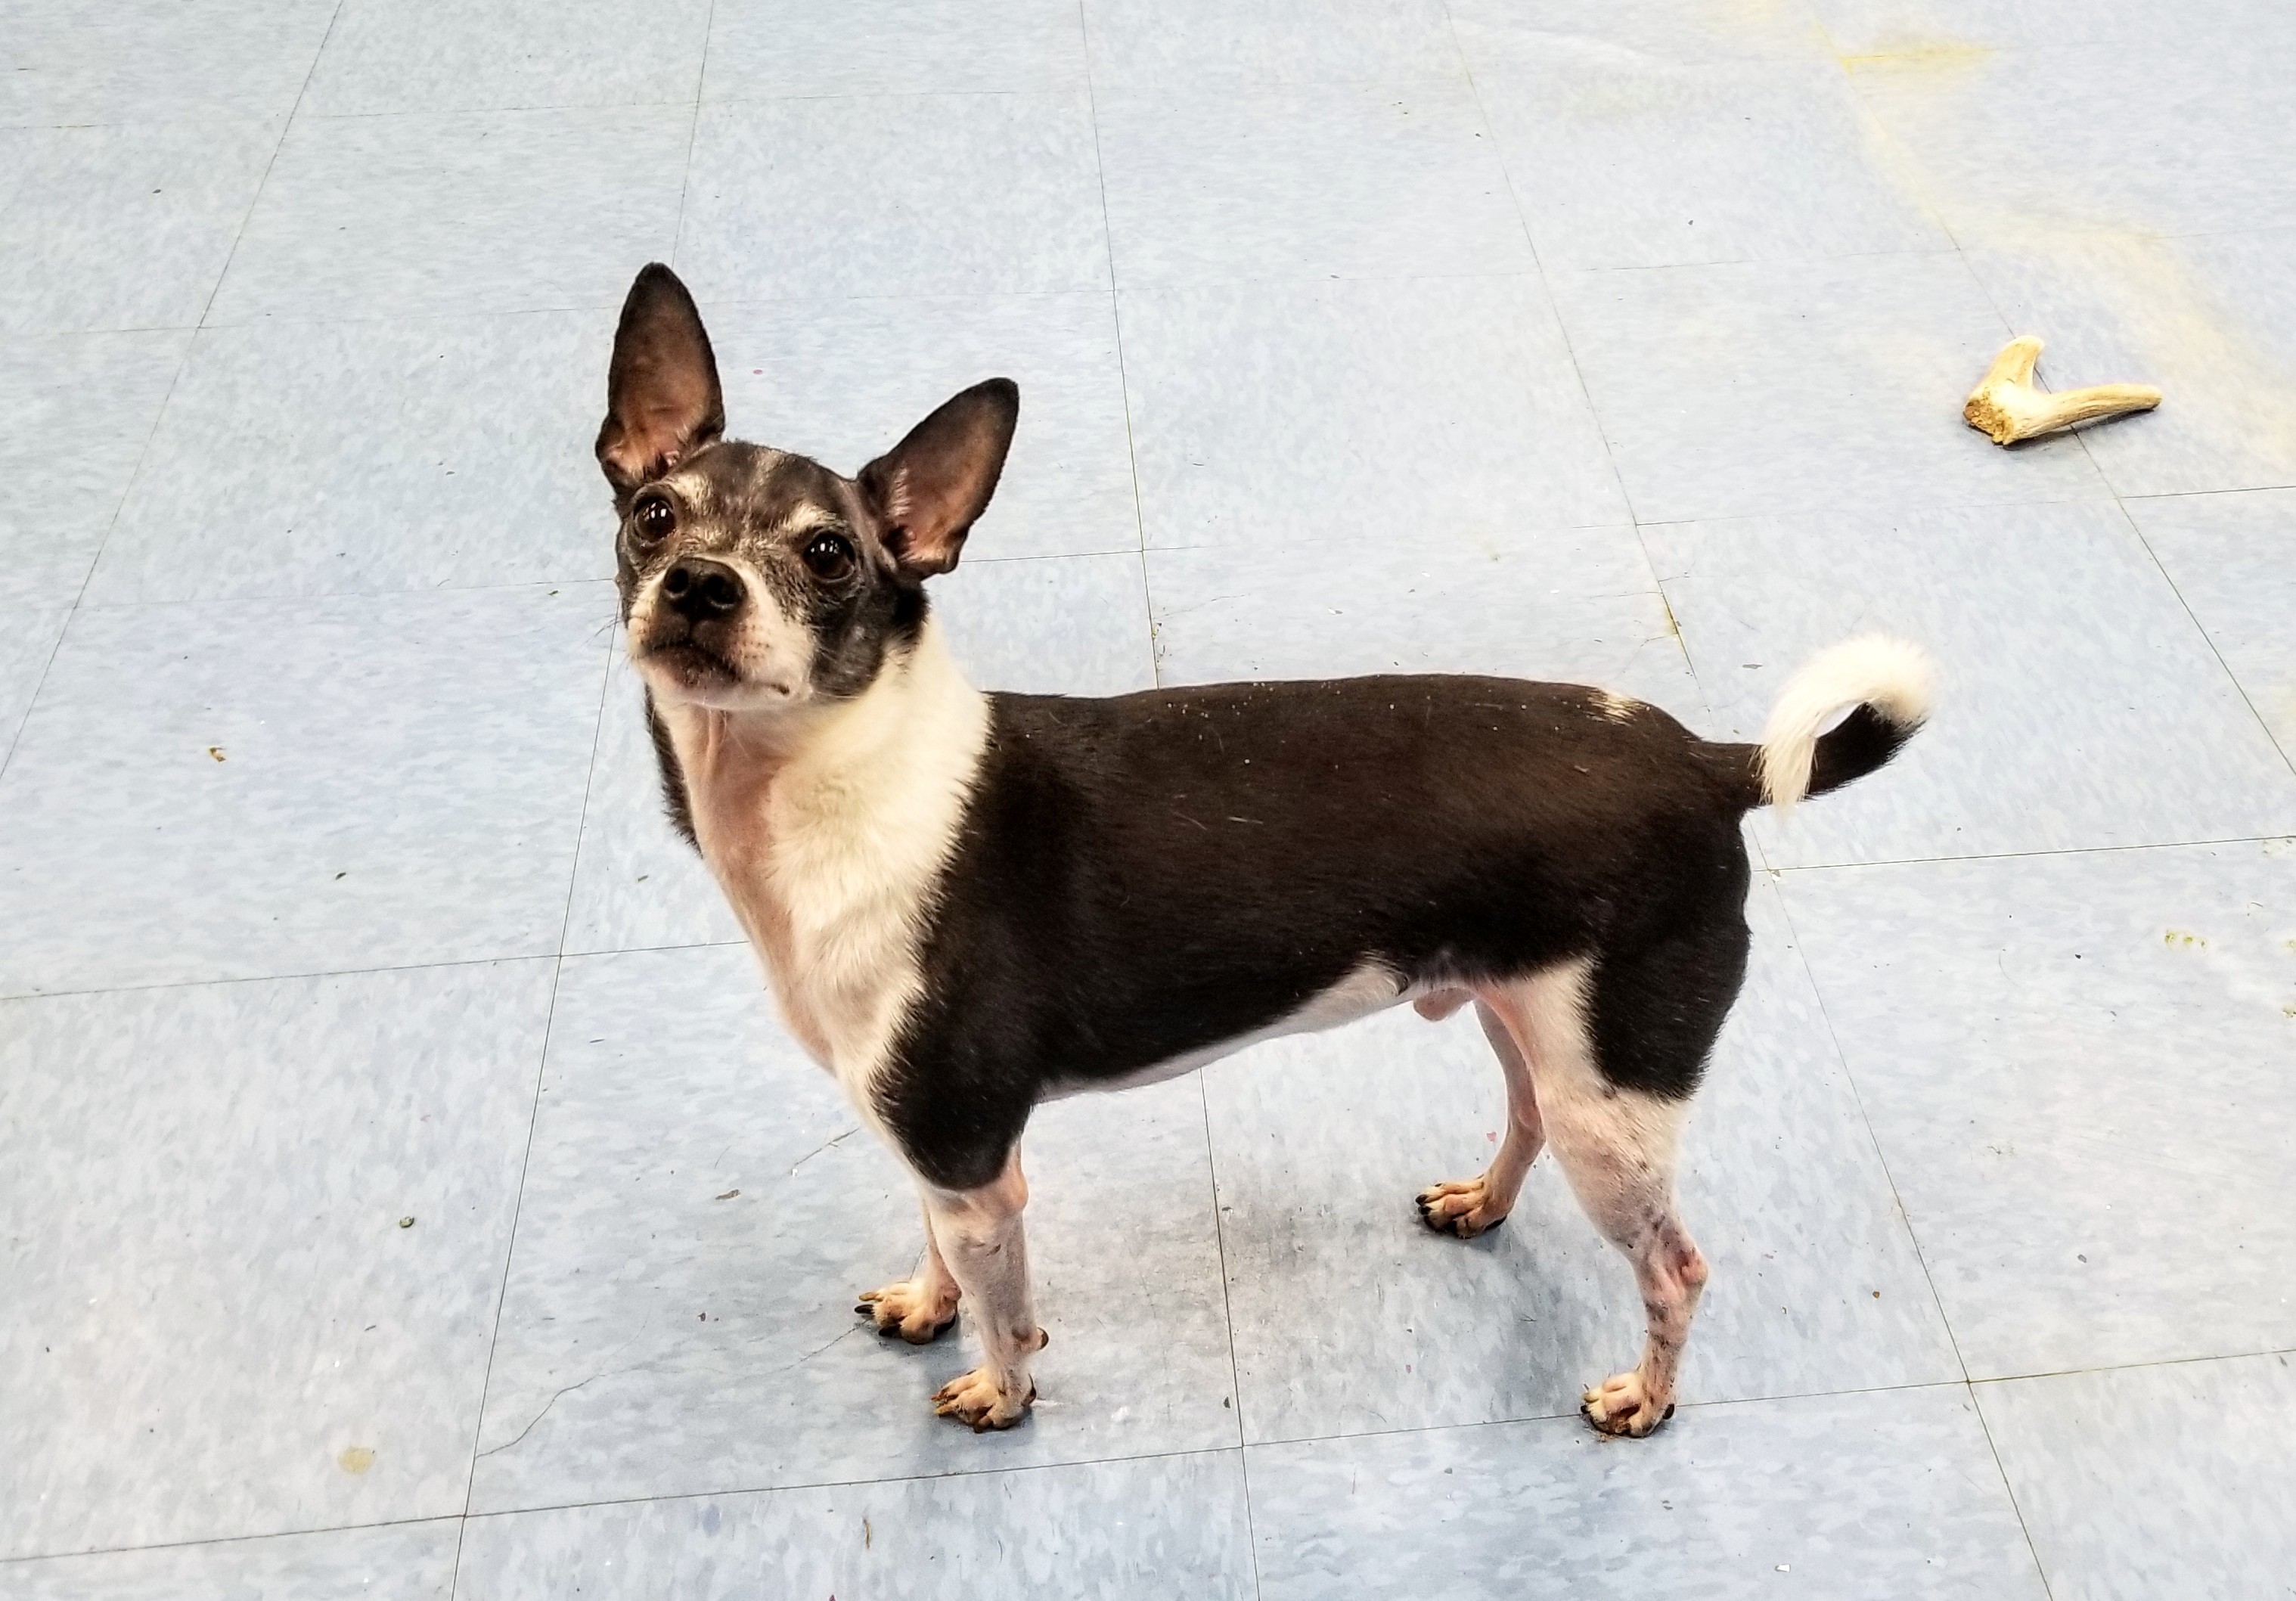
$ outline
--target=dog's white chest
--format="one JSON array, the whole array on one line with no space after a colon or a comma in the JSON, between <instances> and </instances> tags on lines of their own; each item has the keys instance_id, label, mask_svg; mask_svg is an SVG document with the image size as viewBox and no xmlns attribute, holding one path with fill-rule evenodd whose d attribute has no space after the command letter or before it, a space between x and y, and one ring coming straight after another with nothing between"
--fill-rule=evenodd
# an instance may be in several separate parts
<instances>
[{"instance_id":1,"label":"dog's white chest","mask_svg":"<svg viewBox=\"0 0 2296 1601\"><path fill-rule=\"evenodd\" d=\"M871 1088L922 984L918 951L931 918L935 889L952 853L988 734L987 703L960 678L930 623L906 668L888 671L857 700L821 712L801 743L767 756L743 751L682 718L669 724L687 778L697 840L758 955L785 1022L800 1044L837 1076L864 1115L873 1115Z\"/></svg>"}]
</instances>

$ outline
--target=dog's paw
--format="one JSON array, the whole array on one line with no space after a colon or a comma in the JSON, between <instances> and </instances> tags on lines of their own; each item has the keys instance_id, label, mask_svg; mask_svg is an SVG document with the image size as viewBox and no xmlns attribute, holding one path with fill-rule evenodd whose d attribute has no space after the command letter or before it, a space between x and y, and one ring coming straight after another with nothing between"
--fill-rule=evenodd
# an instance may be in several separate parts
<instances>
[{"instance_id":1,"label":"dog's paw","mask_svg":"<svg viewBox=\"0 0 2296 1601\"><path fill-rule=\"evenodd\" d=\"M1439 1183L1419 1193L1415 1201L1422 1219L1431 1230L1470 1239L1503 1223L1506 1213L1491 1210L1486 1180L1480 1177L1472 1180Z\"/></svg>"},{"instance_id":2,"label":"dog's paw","mask_svg":"<svg viewBox=\"0 0 2296 1601\"><path fill-rule=\"evenodd\" d=\"M936 1415L953 1418L968 1424L977 1433L1010 1428L1025 1416L1037 1393L1033 1383L1029 1383L1025 1394L1016 1397L1003 1387L989 1368L984 1366L974 1369L943 1385L931 1398Z\"/></svg>"},{"instance_id":3,"label":"dog's paw","mask_svg":"<svg viewBox=\"0 0 2296 1601\"><path fill-rule=\"evenodd\" d=\"M939 1293L931 1293L924 1280L913 1278L859 1294L855 1313L870 1318L881 1336L898 1336L914 1345L931 1342L956 1321L959 1293L953 1282Z\"/></svg>"},{"instance_id":4,"label":"dog's paw","mask_svg":"<svg viewBox=\"0 0 2296 1601\"><path fill-rule=\"evenodd\" d=\"M1581 1414L1598 1432L1610 1435L1636 1438L1647 1437L1675 1414L1672 1400L1658 1401L1649 1394L1639 1369L1612 1376L1583 1394Z\"/></svg>"}]
</instances>

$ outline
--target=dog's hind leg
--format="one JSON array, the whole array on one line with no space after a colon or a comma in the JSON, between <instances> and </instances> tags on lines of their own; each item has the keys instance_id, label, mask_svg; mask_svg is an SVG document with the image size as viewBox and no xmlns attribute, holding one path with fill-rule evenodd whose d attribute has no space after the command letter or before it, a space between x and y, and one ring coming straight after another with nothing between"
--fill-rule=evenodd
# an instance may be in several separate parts
<instances>
[{"instance_id":1,"label":"dog's hind leg","mask_svg":"<svg viewBox=\"0 0 2296 1601\"><path fill-rule=\"evenodd\" d=\"M1696 1070L1735 989L1734 975L1715 1007L1693 998L1671 1012L1677 1022L1689 1011L1710 1013L1711 1026L1689 1030L1701 1036L1678 1095L1631 1086L1603 1071L1598 1059L1589 964L1580 960L1492 991L1488 1001L1538 1063L1537 1093L1548 1138L1579 1203L1601 1233L1629 1260L1646 1314L1646 1342L1638 1365L1585 1392L1581 1413L1601 1433L1646 1436L1673 1414L1677 1369L1708 1271L1706 1262L1677 1214L1673 1182L1680 1132ZM1658 973L1620 974L1604 972L1602 985L1661 976Z\"/></svg>"},{"instance_id":2,"label":"dog's hind leg","mask_svg":"<svg viewBox=\"0 0 2296 1601\"><path fill-rule=\"evenodd\" d=\"M1507 1027L1486 1003L1477 1002L1478 1017L1505 1075L1509 1122L1491 1166L1472 1180L1440 1182L1419 1193L1416 1201L1422 1219L1432 1229L1467 1239L1498 1226L1511 1211L1528 1172L1542 1148L1545 1134L1530 1063Z\"/></svg>"},{"instance_id":3,"label":"dog's hind leg","mask_svg":"<svg viewBox=\"0 0 2296 1601\"><path fill-rule=\"evenodd\" d=\"M925 1193L930 1225L965 1301L971 1307L985 1359L981 1366L945 1384L932 1398L936 1413L968 1423L977 1431L1010 1427L1023 1416L1037 1393L1029 1375L1029 1361L1049 1339L1034 1318L1021 1213L1029 1195L1016 1144L999 1175L976 1190L954 1191L928 1186Z\"/></svg>"},{"instance_id":4,"label":"dog's hind leg","mask_svg":"<svg viewBox=\"0 0 2296 1601\"><path fill-rule=\"evenodd\" d=\"M926 1255L917 1272L911 1278L859 1294L855 1312L871 1318L880 1335L897 1335L913 1344L930 1342L955 1323L960 1291L939 1247L930 1207L923 1210Z\"/></svg>"}]
</instances>

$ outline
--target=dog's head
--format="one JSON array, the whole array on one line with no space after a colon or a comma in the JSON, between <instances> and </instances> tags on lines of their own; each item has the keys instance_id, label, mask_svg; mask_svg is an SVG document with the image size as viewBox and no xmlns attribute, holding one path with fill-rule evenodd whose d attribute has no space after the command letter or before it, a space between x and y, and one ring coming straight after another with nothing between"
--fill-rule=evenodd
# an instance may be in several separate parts
<instances>
[{"instance_id":1,"label":"dog's head","mask_svg":"<svg viewBox=\"0 0 2296 1601\"><path fill-rule=\"evenodd\" d=\"M992 378L946 401L891 449L849 479L803 456L725 439L722 395L712 349L693 300L674 273L657 263L637 275L623 309L610 368L608 412L595 447L619 511L618 581L631 655L656 699L734 711L767 710L856 694L914 639L924 616L923 580L955 567L965 537L995 491L1018 416L1018 387Z\"/></svg>"}]
</instances>

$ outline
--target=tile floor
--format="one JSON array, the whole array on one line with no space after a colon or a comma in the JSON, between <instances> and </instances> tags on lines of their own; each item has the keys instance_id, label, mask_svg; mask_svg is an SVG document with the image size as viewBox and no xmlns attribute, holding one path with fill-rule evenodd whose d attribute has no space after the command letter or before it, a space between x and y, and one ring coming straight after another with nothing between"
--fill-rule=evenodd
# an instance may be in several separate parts
<instances>
[{"instance_id":1,"label":"tile floor","mask_svg":"<svg viewBox=\"0 0 2296 1601\"><path fill-rule=\"evenodd\" d=\"M2260 0L12 0L0 41L0 1596L53 1597L2284 1597L2296 1579L2296 11ZM1465 1246L1419 1230L1411 1190L1477 1166L1500 1117L1499 1083L1471 1023L1398 1018L1262 1048L1156 1089L1051 1107L1031 1133L1032 1243L1053 1340L1033 1422L978 1440L925 1412L960 1354L857 1335L849 1293L904 1271L918 1243L903 1178L777 1027L727 914L662 824L613 617L605 500L589 452L615 305L648 258L685 270L709 311L738 430L852 468L961 384L1009 372L1029 398L1003 493L941 597L960 653L991 685L1078 691L1401 668L1567 676L1628 688L1718 735L1747 734L1800 656L1871 625L1928 640L1947 675L1937 722L1889 776L1753 832L1755 966L1692 1124L1683 1192L1717 1270L1673 1425L1647 1443L1599 1441L1570 1415L1575 1390L1630 1351L1629 1282L1543 1165L1510 1228ZM1957 400L2002 340L2042 333L2054 382L2159 381L2159 414L2005 453L1957 424Z\"/></svg>"}]
</instances>

